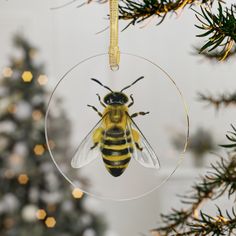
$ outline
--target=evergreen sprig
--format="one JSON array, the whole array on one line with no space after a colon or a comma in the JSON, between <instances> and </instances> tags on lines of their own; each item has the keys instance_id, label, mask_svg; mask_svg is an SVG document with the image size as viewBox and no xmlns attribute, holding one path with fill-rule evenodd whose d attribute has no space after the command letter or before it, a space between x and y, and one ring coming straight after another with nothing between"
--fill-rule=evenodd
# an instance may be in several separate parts
<instances>
[{"instance_id":1,"label":"evergreen sprig","mask_svg":"<svg viewBox=\"0 0 236 236\"><path fill-rule=\"evenodd\" d=\"M236 5L233 5L229 8L223 8L221 3L219 2L218 10L217 14L212 13L210 9L204 8L201 5L201 13L196 11L196 16L199 21L202 25L196 25L196 27L206 32L203 33L196 36L198 37L209 37L207 41L200 49L200 53L206 50L210 52L217 48L222 48L220 55L220 59L223 60L231 53L235 50L236 36Z\"/></svg>"},{"instance_id":2,"label":"evergreen sprig","mask_svg":"<svg viewBox=\"0 0 236 236\"><path fill-rule=\"evenodd\" d=\"M200 10L192 9L196 14L196 16L200 24L195 26L204 32L196 36L199 37L208 38L203 46L198 51L208 58L216 58L224 60L228 57L236 54L236 4L232 4L230 7L226 7L224 0L119 0L119 19L130 21L123 30L127 28L131 25L135 25L146 20L156 16L158 20L157 25L161 24L165 19L167 15L175 13L187 7L191 8L196 5L200 5ZM79 0L72 0L53 8L54 10L66 7L77 2ZM105 3L109 0L87 0L78 6L79 7L92 2ZM218 2L218 8L215 14L213 11L213 2Z\"/></svg>"},{"instance_id":3,"label":"evergreen sprig","mask_svg":"<svg viewBox=\"0 0 236 236\"><path fill-rule=\"evenodd\" d=\"M195 55L201 56L205 59L207 59L212 62L219 62L219 59L222 58L222 50L216 49L212 51L208 52L210 51L205 50L200 53L198 52L200 52L200 48L198 47L194 47L194 53L193 51L192 55L197 56ZM228 54L226 58L224 59L227 60L228 60L235 57L236 53L236 47L234 47Z\"/></svg>"},{"instance_id":4,"label":"evergreen sprig","mask_svg":"<svg viewBox=\"0 0 236 236\"><path fill-rule=\"evenodd\" d=\"M211 166L211 171L201 178L200 181L192 186L191 192L181 197L181 201L187 208L182 210L173 209L170 213L161 215L161 218L164 225L152 230L161 236L178 235L178 236L185 235L231 235L236 225L236 219L235 210L232 208L232 215L226 210L226 218L218 207L218 213L216 217L211 216L201 212L200 208L205 201L210 200L214 200L219 198L228 191L228 197L231 198L236 192L236 153L231 153L228 158L219 157L221 159ZM231 132L231 136L227 135L227 137L231 142L232 145L236 146L236 130L233 126L233 132ZM225 147L233 147L230 145L222 145Z\"/></svg>"},{"instance_id":5,"label":"evergreen sprig","mask_svg":"<svg viewBox=\"0 0 236 236\"><path fill-rule=\"evenodd\" d=\"M236 129L232 124L231 126L233 130L234 131L229 131L227 135L226 133L226 138L232 143L222 145L220 146L227 148L233 148L235 152L236 148Z\"/></svg>"},{"instance_id":6,"label":"evergreen sprig","mask_svg":"<svg viewBox=\"0 0 236 236\"><path fill-rule=\"evenodd\" d=\"M236 226L236 215L235 210L236 209L232 208L232 212L226 211L225 215L222 214L222 212L218 206L218 214L215 218L205 213L201 212L200 213L200 218L195 220L195 222L188 225L191 227L191 231L188 232L188 234L197 235L216 235L214 236L230 235L235 232Z\"/></svg>"},{"instance_id":7,"label":"evergreen sprig","mask_svg":"<svg viewBox=\"0 0 236 236\"><path fill-rule=\"evenodd\" d=\"M139 1L127 0L121 0L119 5L120 19L129 20L130 20L130 23L126 26L134 25L143 21L153 16L157 16L160 20L158 24L162 23L168 13L174 13L178 10L185 8L187 5L191 6L196 2L200 3L201 4L205 4L207 3L211 5L214 1L215 0L202 0L198 1L194 0L175 0L177 1L171 0L143 0Z\"/></svg>"}]
</instances>

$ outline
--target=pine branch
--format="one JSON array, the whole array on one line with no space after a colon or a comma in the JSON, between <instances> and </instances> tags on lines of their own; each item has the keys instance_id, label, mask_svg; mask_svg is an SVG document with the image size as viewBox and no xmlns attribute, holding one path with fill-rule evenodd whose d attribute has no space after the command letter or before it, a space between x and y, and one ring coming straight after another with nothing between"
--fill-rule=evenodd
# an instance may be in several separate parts
<instances>
[{"instance_id":1,"label":"pine branch","mask_svg":"<svg viewBox=\"0 0 236 236\"><path fill-rule=\"evenodd\" d=\"M222 48L220 55L220 60L225 60L227 56L235 50L236 36L236 5L231 5L230 9L226 7L223 9L222 5L219 1L218 12L217 14L212 13L210 9L205 8L201 7L201 13L194 10L196 12L196 16L199 21L202 25L196 25L196 27L206 32L203 33L196 36L198 37L209 37L206 43L200 49L200 53L206 50L210 52L218 48Z\"/></svg>"},{"instance_id":2,"label":"pine branch","mask_svg":"<svg viewBox=\"0 0 236 236\"><path fill-rule=\"evenodd\" d=\"M231 214L226 210L226 218L222 213L222 212L218 206L218 214L215 218L200 211L201 205L207 200L214 200L219 198L228 191L228 198L231 198L236 192L236 156L235 152L232 152L227 159L222 158L214 164L211 165L211 171L206 174L200 181L193 186L190 193L181 197L181 202L186 205L191 205L188 208L179 210L174 209L168 214L162 214L161 216L164 226L160 226L152 231L160 236L179 235L177 236L196 235L231 235L235 231L236 223L236 215L235 210L233 207ZM227 148L236 148L236 128L232 126L233 131L226 135L227 139L232 143L225 145L220 145Z\"/></svg>"},{"instance_id":3,"label":"pine branch","mask_svg":"<svg viewBox=\"0 0 236 236\"><path fill-rule=\"evenodd\" d=\"M205 213L201 212L200 215L200 219L195 220L195 222L188 225L191 227L191 231L188 232L189 235L210 235L208 234L215 235L229 235L235 232L236 224L236 214L234 208L232 208L232 210L231 215L227 210L226 212L226 216L222 214L222 213L219 207L218 208L218 214L215 218Z\"/></svg>"},{"instance_id":4,"label":"pine branch","mask_svg":"<svg viewBox=\"0 0 236 236\"><path fill-rule=\"evenodd\" d=\"M165 225L158 228L152 231L157 231L161 236L168 235L173 235L172 232L178 232L177 236L178 235L188 235L188 232L192 232L189 235L193 234L195 229L186 231L184 230L191 228L192 224L198 220L198 210L204 201L209 200L209 199L213 200L218 198L224 194L227 190L229 191L228 196L231 197L236 191L236 156L232 156L228 161L222 158L214 165L212 165L213 172L207 174L202 178L200 182L194 185L190 194L182 196L182 203L191 206L184 210L180 210L172 209L171 213L161 215L162 220ZM204 221L204 217L200 219ZM181 230L183 234L179 234Z\"/></svg>"},{"instance_id":5,"label":"pine branch","mask_svg":"<svg viewBox=\"0 0 236 236\"><path fill-rule=\"evenodd\" d=\"M200 49L199 47L195 47L193 52L192 55L197 55L201 56L205 59L207 59L212 62L219 62L219 59L223 57L224 55L222 54L222 50L220 50L216 49L210 52L205 50L200 53L199 54ZM227 60L228 60L235 57L236 53L236 47L234 47L228 54L226 58L224 59Z\"/></svg>"},{"instance_id":6,"label":"pine branch","mask_svg":"<svg viewBox=\"0 0 236 236\"><path fill-rule=\"evenodd\" d=\"M217 109L218 109L222 106L226 107L230 105L236 105L236 92L235 92L231 94L226 94L226 93L215 96L215 97L210 94L206 95L208 94L199 93L199 100L206 102L210 105L212 105Z\"/></svg>"},{"instance_id":7,"label":"pine branch","mask_svg":"<svg viewBox=\"0 0 236 236\"><path fill-rule=\"evenodd\" d=\"M188 6L192 6L195 2L197 2L201 4L205 4L207 3L211 5L213 4L214 0L203 0L199 1L193 0L175 0L177 1L169 0L143 0L139 1L125 0L121 0L121 2L119 8L120 15L120 19L126 20L130 20L130 22L127 26L127 28L130 24L134 25L143 21L153 16L157 16L160 20L158 24L162 23L168 13L174 13L178 10L185 8L188 4Z\"/></svg>"},{"instance_id":8,"label":"pine branch","mask_svg":"<svg viewBox=\"0 0 236 236\"><path fill-rule=\"evenodd\" d=\"M232 151L236 151L236 129L232 124L231 126L233 130L234 131L229 131L227 135L226 133L226 138L232 143L221 145L221 147L228 148L230 148L234 150Z\"/></svg>"},{"instance_id":9,"label":"pine branch","mask_svg":"<svg viewBox=\"0 0 236 236\"><path fill-rule=\"evenodd\" d=\"M194 219L193 223L187 225L191 228L187 231L183 232L177 232L177 230L175 236L185 236L190 235L197 236L195 235L201 236L214 235L219 236L226 235L230 235L234 234L235 236L236 222L236 215L235 210L233 207L230 214L227 210L224 216L218 206L218 214L215 218L205 213L201 212L200 213L200 218L198 219Z\"/></svg>"}]
</instances>

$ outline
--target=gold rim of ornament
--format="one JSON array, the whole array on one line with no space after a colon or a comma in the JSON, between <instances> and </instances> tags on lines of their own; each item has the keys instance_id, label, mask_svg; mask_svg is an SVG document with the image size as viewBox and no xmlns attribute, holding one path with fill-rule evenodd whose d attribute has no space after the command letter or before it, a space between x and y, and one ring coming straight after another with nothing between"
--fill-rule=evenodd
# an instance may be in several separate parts
<instances>
[{"instance_id":1,"label":"gold rim of ornament","mask_svg":"<svg viewBox=\"0 0 236 236\"><path fill-rule=\"evenodd\" d=\"M74 188L78 188L84 193L88 194L88 195L98 199L105 200L119 201L119 202L123 201L134 200L144 197L153 192L166 183L175 172L181 164L184 158L184 155L187 149L188 144L189 140L190 126L190 121L187 103L185 99L184 98L183 94L179 88L176 83L168 73L163 69L155 63L148 59L144 57L130 53L126 53L122 52L120 54L122 55L126 55L135 57L143 60L150 63L155 67L162 71L167 77L171 82L177 90L181 99L182 104L184 109L184 115L186 124L185 139L184 147L182 151L181 151L179 155L179 159L175 167L167 177L159 184L149 191L146 192L135 197L120 199L114 199L107 197L99 196L95 194L89 192L77 186L60 168L55 159L51 149L47 131L48 123L47 121L50 110L51 102L56 91L60 84L66 77L71 72L80 65L94 58L107 55L108 57L110 53L102 53L91 56L83 60L76 64L72 67L64 74L56 85L51 94L49 99L45 116L45 135L47 147L51 158L56 167L61 174Z\"/></svg>"}]
</instances>

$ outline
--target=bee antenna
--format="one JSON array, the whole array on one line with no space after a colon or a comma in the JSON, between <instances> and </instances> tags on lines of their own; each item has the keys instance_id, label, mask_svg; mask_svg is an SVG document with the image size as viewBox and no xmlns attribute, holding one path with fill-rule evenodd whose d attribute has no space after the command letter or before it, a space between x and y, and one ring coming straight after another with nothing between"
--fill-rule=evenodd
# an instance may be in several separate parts
<instances>
[{"instance_id":1,"label":"bee antenna","mask_svg":"<svg viewBox=\"0 0 236 236\"><path fill-rule=\"evenodd\" d=\"M144 78L144 76L142 76L137 79L131 84L123 88L120 92L122 92L127 89L134 85L136 83L140 80Z\"/></svg>"},{"instance_id":2,"label":"bee antenna","mask_svg":"<svg viewBox=\"0 0 236 236\"><path fill-rule=\"evenodd\" d=\"M107 86L102 84L101 82L94 78L91 78L92 81L94 81L103 87L107 89L112 92L114 92Z\"/></svg>"}]
</instances>

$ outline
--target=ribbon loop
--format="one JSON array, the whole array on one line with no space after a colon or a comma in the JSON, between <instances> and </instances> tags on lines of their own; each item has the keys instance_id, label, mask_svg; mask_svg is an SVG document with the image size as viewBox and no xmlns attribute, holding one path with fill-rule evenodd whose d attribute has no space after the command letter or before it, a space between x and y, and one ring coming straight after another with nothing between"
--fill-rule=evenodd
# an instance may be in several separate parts
<instances>
[{"instance_id":1,"label":"ribbon loop","mask_svg":"<svg viewBox=\"0 0 236 236\"><path fill-rule=\"evenodd\" d=\"M110 38L109 57L109 63L112 70L116 70L119 68L120 58L120 52L118 44L118 29L119 31L118 22L118 16L119 18L118 12L119 14L118 7L118 0L110 0Z\"/></svg>"}]
</instances>

